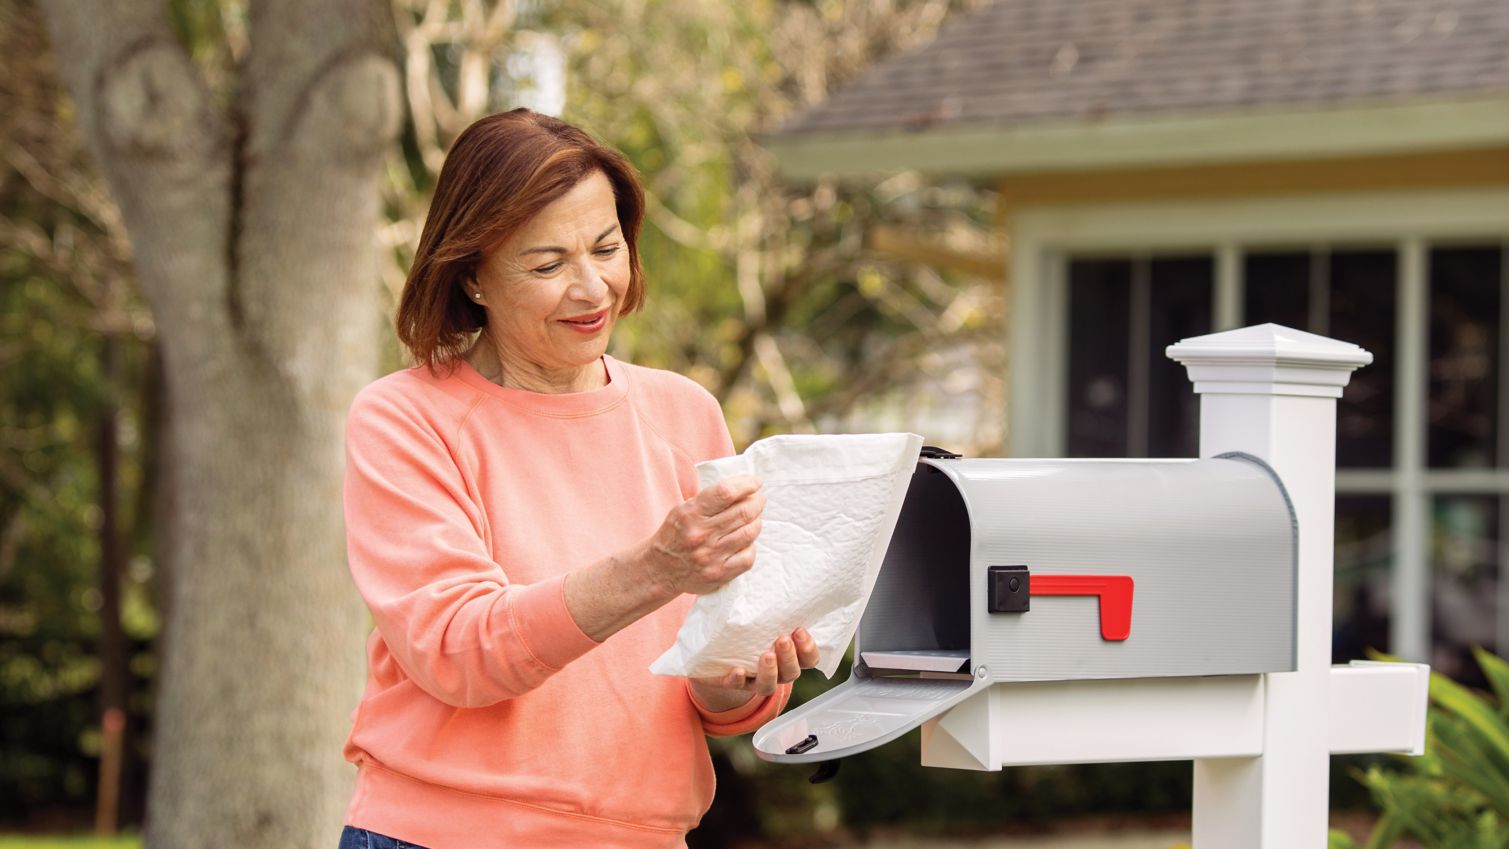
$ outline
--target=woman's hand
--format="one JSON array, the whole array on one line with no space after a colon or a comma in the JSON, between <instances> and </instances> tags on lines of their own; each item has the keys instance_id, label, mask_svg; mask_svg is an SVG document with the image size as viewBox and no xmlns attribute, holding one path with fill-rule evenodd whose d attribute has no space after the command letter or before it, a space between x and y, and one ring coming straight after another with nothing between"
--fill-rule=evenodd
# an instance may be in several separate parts
<instances>
[{"instance_id":1,"label":"woman's hand","mask_svg":"<svg viewBox=\"0 0 1509 849\"><path fill-rule=\"evenodd\" d=\"M799 628L789 634L778 637L770 649L762 654L753 673L741 667L730 668L722 677L689 679L696 698L706 707L714 711L728 710L748 702L751 697L764 697L773 694L779 685L795 681L803 669L815 667L820 659L819 651L814 639L805 629Z\"/></svg>"},{"instance_id":2,"label":"woman's hand","mask_svg":"<svg viewBox=\"0 0 1509 849\"><path fill-rule=\"evenodd\" d=\"M653 538L632 548L569 574L563 588L567 609L581 630L595 641L603 640L684 593L704 594L714 590L753 567L755 554L754 542L760 530L760 515L766 503L758 478L737 475L707 488L671 510Z\"/></svg>"},{"instance_id":3,"label":"woman's hand","mask_svg":"<svg viewBox=\"0 0 1509 849\"><path fill-rule=\"evenodd\" d=\"M695 496L672 509L647 546L643 560L652 581L674 596L682 593L705 594L713 591L754 566L755 540L761 529L761 516L765 503L760 481L753 476L743 475L729 478L704 489Z\"/></svg>"}]
</instances>

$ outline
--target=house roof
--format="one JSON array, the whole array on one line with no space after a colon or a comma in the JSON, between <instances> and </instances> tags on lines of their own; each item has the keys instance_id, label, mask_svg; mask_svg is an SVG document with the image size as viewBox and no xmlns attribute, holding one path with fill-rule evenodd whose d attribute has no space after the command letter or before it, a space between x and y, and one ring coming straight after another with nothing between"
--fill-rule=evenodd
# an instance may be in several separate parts
<instances>
[{"instance_id":1,"label":"house roof","mask_svg":"<svg viewBox=\"0 0 1509 849\"><path fill-rule=\"evenodd\" d=\"M965 133L1162 120L1215 114L1235 115L1488 98L1509 102L1509 1L1496 0L999 0L994 4L948 23L930 45L881 61L813 107L791 119L767 138L776 145L795 146L812 139L904 134Z\"/></svg>"}]
</instances>

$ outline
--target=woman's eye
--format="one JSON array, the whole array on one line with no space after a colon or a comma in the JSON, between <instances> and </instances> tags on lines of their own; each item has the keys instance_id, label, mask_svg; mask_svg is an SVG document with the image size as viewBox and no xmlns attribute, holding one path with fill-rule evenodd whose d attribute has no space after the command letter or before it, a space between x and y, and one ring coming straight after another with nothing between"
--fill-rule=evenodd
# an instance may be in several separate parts
<instances>
[{"instance_id":1,"label":"woman's eye","mask_svg":"<svg viewBox=\"0 0 1509 849\"><path fill-rule=\"evenodd\" d=\"M555 262L534 269L535 273L540 274L551 274L557 271L563 266L563 262Z\"/></svg>"},{"instance_id":2,"label":"woman's eye","mask_svg":"<svg viewBox=\"0 0 1509 849\"><path fill-rule=\"evenodd\" d=\"M604 257L612 256L618 252L621 246L618 244L614 244L601 247L594 251L596 255Z\"/></svg>"}]
</instances>

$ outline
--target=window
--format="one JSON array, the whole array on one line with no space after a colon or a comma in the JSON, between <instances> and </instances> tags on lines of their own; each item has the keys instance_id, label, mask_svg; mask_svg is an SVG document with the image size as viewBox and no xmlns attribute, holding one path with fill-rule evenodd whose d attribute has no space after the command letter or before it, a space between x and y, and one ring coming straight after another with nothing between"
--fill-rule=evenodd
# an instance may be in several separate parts
<instances>
[{"instance_id":1,"label":"window","mask_svg":"<svg viewBox=\"0 0 1509 849\"><path fill-rule=\"evenodd\" d=\"M1254 251L1244 256L1244 326L1271 322L1353 342L1373 353L1374 363L1354 373L1338 408L1337 465L1343 468L1386 468L1392 465L1394 384L1393 337L1395 331L1398 252L1391 248L1320 249L1309 251Z\"/></svg>"},{"instance_id":2,"label":"window","mask_svg":"<svg viewBox=\"0 0 1509 849\"><path fill-rule=\"evenodd\" d=\"M1073 259L1068 265L1070 338L1069 365L1068 455L1082 457L1146 457L1195 456L1198 452L1198 399L1191 393L1182 367L1163 356L1160 341L1210 333L1214 268L1210 256L1161 256L1132 259Z\"/></svg>"},{"instance_id":3,"label":"window","mask_svg":"<svg viewBox=\"0 0 1509 849\"><path fill-rule=\"evenodd\" d=\"M1402 632L1439 670L1471 680L1478 674L1469 653L1472 646L1509 648L1509 541L1500 537L1509 524L1509 375L1500 341L1509 330L1509 267L1503 242L1396 240L1316 245L1252 244L1177 253L1067 253L1062 256L1065 287L1063 449L1067 457L1196 456L1198 403L1181 368L1163 356L1166 344L1210 331L1224 313L1227 327L1272 322L1355 342L1373 353L1374 364L1355 373L1338 407L1335 621L1336 660L1359 658L1368 647L1389 649ZM1420 599L1397 598L1396 567L1420 571ZM1421 527L1424 539L1400 538L1395 528ZM1429 632L1409 636L1426 621Z\"/></svg>"}]
</instances>

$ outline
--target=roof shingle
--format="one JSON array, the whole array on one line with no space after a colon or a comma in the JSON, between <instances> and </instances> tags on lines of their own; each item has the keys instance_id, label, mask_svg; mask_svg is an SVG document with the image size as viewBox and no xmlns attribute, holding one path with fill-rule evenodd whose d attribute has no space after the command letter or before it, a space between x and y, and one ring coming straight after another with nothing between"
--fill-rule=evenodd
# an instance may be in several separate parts
<instances>
[{"instance_id":1,"label":"roof shingle","mask_svg":"<svg viewBox=\"0 0 1509 849\"><path fill-rule=\"evenodd\" d=\"M1207 112L1237 112L1261 108L1395 102L1423 98L1464 98L1509 92L1509 0L999 0L995 4L947 24L930 45L880 61L818 105L787 122L775 136L826 135L976 125L1014 125Z\"/></svg>"}]
</instances>

